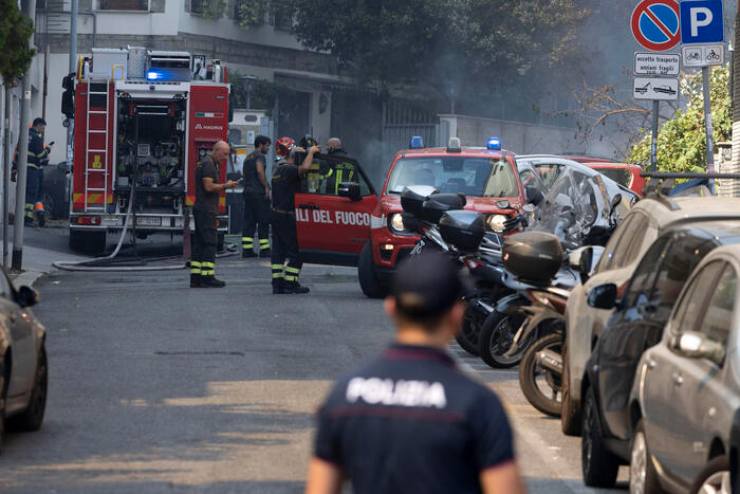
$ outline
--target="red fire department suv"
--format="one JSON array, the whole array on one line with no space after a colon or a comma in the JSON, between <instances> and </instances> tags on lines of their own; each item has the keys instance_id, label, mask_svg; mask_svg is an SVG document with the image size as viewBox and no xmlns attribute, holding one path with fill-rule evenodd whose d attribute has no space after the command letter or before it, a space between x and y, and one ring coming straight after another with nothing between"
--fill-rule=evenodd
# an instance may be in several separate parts
<instances>
[{"instance_id":1,"label":"red fire department suv","mask_svg":"<svg viewBox=\"0 0 740 494\"><path fill-rule=\"evenodd\" d=\"M324 264L358 266L361 288L368 297L381 297L385 295L390 277L399 261L410 253L419 237L404 228L401 213L400 195L406 186L428 184L441 192L464 193L468 200L466 208L486 214L488 227L494 232L503 232L505 221L519 214L525 202L525 190L520 180L512 153L501 150L499 140L492 138L486 147L468 147L424 148L418 139L412 139L412 148L397 152L387 173L379 198L357 162L348 158L320 156L303 184L303 190L295 197L299 242L304 261Z\"/></svg>"}]
</instances>

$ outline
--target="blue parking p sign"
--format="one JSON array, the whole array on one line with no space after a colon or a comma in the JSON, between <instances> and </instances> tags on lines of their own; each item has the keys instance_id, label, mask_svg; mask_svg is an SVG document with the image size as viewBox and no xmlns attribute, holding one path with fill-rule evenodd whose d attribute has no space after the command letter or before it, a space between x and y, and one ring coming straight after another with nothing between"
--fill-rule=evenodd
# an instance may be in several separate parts
<instances>
[{"instance_id":1,"label":"blue parking p sign","mask_svg":"<svg viewBox=\"0 0 740 494\"><path fill-rule=\"evenodd\" d=\"M720 43L724 41L723 10L722 0L681 0L680 5L681 27L681 38L683 44L697 44Z\"/></svg>"}]
</instances>

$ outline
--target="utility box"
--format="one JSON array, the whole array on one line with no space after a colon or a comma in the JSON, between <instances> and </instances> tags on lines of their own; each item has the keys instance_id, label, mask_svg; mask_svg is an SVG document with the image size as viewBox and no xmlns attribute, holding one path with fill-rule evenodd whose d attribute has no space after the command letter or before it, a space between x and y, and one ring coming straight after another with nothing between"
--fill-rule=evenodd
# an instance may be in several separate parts
<instances>
[{"instance_id":1,"label":"utility box","mask_svg":"<svg viewBox=\"0 0 740 494\"><path fill-rule=\"evenodd\" d=\"M126 78L128 63L128 50L124 49L100 48L93 48L93 61L91 79L96 80L107 80L111 79L120 80Z\"/></svg>"}]
</instances>

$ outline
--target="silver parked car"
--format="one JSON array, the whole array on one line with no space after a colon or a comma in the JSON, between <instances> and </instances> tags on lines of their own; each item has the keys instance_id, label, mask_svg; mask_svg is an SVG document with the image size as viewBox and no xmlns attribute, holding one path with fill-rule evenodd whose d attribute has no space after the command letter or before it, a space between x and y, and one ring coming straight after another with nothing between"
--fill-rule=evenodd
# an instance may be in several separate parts
<instances>
[{"instance_id":1,"label":"silver parked car","mask_svg":"<svg viewBox=\"0 0 740 494\"><path fill-rule=\"evenodd\" d=\"M611 237L595 269L595 273L585 284L577 286L570 295L566 310L566 349L563 361L563 400L561 419L563 432L570 435L580 435L581 414L583 402L582 392L584 388L585 366L597 341L613 311L595 308L588 305L586 296L594 287L613 282L621 291L633 274L641 258L660 234L670 227L692 222L726 219L740 219L740 198L696 197L667 198L661 196L657 198L644 199L636 204ZM579 265L581 260L574 260Z\"/></svg>"},{"instance_id":2,"label":"silver parked car","mask_svg":"<svg viewBox=\"0 0 740 494\"><path fill-rule=\"evenodd\" d=\"M730 493L730 468L731 434L735 413L740 405L740 320L738 282L740 275L740 246L734 245L717 249L707 256L696 269L682 292L667 324L661 342L643 353L631 394L633 438L631 450L630 492L654 492L656 487L673 492L715 492Z\"/></svg>"},{"instance_id":3,"label":"silver parked car","mask_svg":"<svg viewBox=\"0 0 740 494\"><path fill-rule=\"evenodd\" d=\"M24 286L16 290L4 272L0 269L0 440L6 426L10 430L35 431L41 427L45 413L48 379L48 366L45 348L46 330L35 317L29 308L38 302L38 295L33 289Z\"/></svg>"}]
</instances>

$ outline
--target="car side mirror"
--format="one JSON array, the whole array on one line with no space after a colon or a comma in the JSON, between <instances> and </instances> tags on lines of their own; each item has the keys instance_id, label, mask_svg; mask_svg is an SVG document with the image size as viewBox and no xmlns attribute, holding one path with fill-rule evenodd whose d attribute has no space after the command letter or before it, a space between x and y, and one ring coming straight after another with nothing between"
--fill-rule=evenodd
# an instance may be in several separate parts
<instances>
[{"instance_id":1,"label":"car side mirror","mask_svg":"<svg viewBox=\"0 0 740 494\"><path fill-rule=\"evenodd\" d=\"M688 358L697 359L707 359L721 366L725 356L725 350L722 344L706 338L704 334L688 331L675 337L673 343L673 348L681 355Z\"/></svg>"},{"instance_id":2,"label":"car side mirror","mask_svg":"<svg viewBox=\"0 0 740 494\"><path fill-rule=\"evenodd\" d=\"M340 197L344 197L348 198L352 201L356 202L361 200L362 196L359 183L349 182L344 182L346 183L341 183L338 189L338 194Z\"/></svg>"},{"instance_id":3,"label":"car side mirror","mask_svg":"<svg viewBox=\"0 0 740 494\"><path fill-rule=\"evenodd\" d=\"M38 304L39 300L39 296L37 292L33 289L27 286L21 286L16 293L15 300L18 305L23 308L30 307Z\"/></svg>"},{"instance_id":4,"label":"car side mirror","mask_svg":"<svg viewBox=\"0 0 740 494\"><path fill-rule=\"evenodd\" d=\"M544 198L543 192L539 190L539 188L531 186L525 187L525 192L526 198L528 203L535 205L533 206L538 206Z\"/></svg>"},{"instance_id":5,"label":"car side mirror","mask_svg":"<svg viewBox=\"0 0 740 494\"><path fill-rule=\"evenodd\" d=\"M618 290L616 284L608 283L607 284L599 285L593 288L589 291L587 301L589 306L597 309L610 310L614 309L617 305L617 292Z\"/></svg>"},{"instance_id":6,"label":"car side mirror","mask_svg":"<svg viewBox=\"0 0 740 494\"><path fill-rule=\"evenodd\" d=\"M593 256L594 252L592 246L583 246L571 252L568 260L570 267L576 270L581 276L585 280L591 275L594 263L593 262Z\"/></svg>"}]
</instances>

